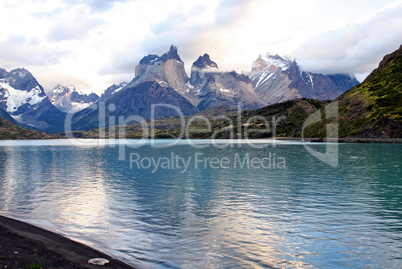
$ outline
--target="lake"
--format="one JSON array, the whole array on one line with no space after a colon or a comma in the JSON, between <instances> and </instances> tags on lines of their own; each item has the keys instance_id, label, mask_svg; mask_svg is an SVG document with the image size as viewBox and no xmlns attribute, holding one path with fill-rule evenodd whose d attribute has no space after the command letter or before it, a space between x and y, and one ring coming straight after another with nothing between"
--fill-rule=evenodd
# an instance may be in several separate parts
<instances>
[{"instance_id":1,"label":"lake","mask_svg":"<svg viewBox=\"0 0 402 269\"><path fill-rule=\"evenodd\" d=\"M101 144L89 140L79 147L70 144L68 140L43 140L39 141L0 141L0 214L22 220L59 233L89 245L138 268L402 268L402 144L333 144L336 150L331 162L326 162L310 152L326 153L326 144L316 143L257 141L252 145L223 140L218 144L200 140L173 144L171 140L159 140L131 146L114 141Z\"/></svg>"}]
</instances>

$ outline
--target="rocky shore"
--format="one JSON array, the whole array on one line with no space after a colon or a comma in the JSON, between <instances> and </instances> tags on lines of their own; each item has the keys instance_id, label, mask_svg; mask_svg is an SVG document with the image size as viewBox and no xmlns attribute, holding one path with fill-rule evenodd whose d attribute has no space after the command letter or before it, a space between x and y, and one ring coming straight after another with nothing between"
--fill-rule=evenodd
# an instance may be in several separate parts
<instances>
[{"instance_id":1,"label":"rocky shore","mask_svg":"<svg viewBox=\"0 0 402 269\"><path fill-rule=\"evenodd\" d=\"M6 217L0 215L0 268L22 268L35 269L58 268L62 269L71 268L105 268L128 269L134 268L101 252L82 244L55 233L40 228L23 222ZM97 265L89 264L88 261L94 258L100 258L105 259L110 262L104 265Z\"/></svg>"}]
</instances>

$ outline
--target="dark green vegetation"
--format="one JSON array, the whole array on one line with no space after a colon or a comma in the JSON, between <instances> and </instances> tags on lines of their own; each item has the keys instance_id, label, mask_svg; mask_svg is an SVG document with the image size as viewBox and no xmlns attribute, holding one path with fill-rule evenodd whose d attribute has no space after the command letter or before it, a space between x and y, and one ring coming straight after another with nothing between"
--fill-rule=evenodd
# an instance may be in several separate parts
<instances>
[{"instance_id":1,"label":"dark green vegetation","mask_svg":"<svg viewBox=\"0 0 402 269\"><path fill-rule=\"evenodd\" d=\"M150 121L122 126L109 127L100 129L93 129L86 131L79 131L73 132L73 136L79 138L96 138L100 137L111 138L148 138L152 137L157 138L191 138L195 139L210 138L224 139L233 138L261 138L284 137L300 137L301 131L301 124L314 112L324 107L328 102L302 98L284 102L265 107L255 111L249 110L239 111L235 108L223 107L213 109L209 109L183 119L176 117L155 120L153 123Z\"/></svg>"},{"instance_id":2,"label":"dark green vegetation","mask_svg":"<svg viewBox=\"0 0 402 269\"><path fill-rule=\"evenodd\" d=\"M191 116L182 119L178 117L173 117L162 119L157 119L152 122L148 121L141 122L124 126L116 126L97 129L92 129L85 131L76 131L72 132L72 135L77 138L96 138L100 137L109 138L125 138L129 139L140 138L148 138L152 137L157 138L179 138L187 125L189 132L189 137L194 138L207 138L211 136L212 131L201 131L201 129L209 128L207 122L211 123L211 130L218 130L228 125L226 119L232 119L237 112L237 108L223 107L218 107L220 108L208 109ZM63 134L64 137L67 134Z\"/></svg>"},{"instance_id":3,"label":"dark green vegetation","mask_svg":"<svg viewBox=\"0 0 402 269\"><path fill-rule=\"evenodd\" d=\"M10 121L4 118L0 117L0 140L14 140L35 139L46 139L55 138L59 137L55 135L50 135L39 131L31 130L26 129L19 127Z\"/></svg>"},{"instance_id":4,"label":"dark green vegetation","mask_svg":"<svg viewBox=\"0 0 402 269\"><path fill-rule=\"evenodd\" d=\"M339 114L335 117L331 119L323 120L316 124L310 126L305 132L305 137L326 137L325 124L339 123L339 138L402 138L402 45L398 50L384 57L378 68L369 75L364 82L346 92L334 101L338 102Z\"/></svg>"}]
</instances>

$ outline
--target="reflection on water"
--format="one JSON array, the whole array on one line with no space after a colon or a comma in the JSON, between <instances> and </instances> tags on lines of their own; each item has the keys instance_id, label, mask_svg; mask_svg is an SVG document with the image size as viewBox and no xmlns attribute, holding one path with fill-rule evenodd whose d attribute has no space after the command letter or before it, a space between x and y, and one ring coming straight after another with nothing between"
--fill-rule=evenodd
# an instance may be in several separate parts
<instances>
[{"instance_id":1,"label":"reflection on water","mask_svg":"<svg viewBox=\"0 0 402 269\"><path fill-rule=\"evenodd\" d=\"M339 167L333 168L310 156L300 144L284 144L259 150L246 146L239 147L195 149L187 145L178 145L172 148L152 148L148 146L126 150L127 158L123 161L118 161L118 148L91 146L82 148L55 144L50 145L0 146L0 213L27 221L58 232L95 247L140 268L231 268L235 267L254 268L336 268L343 267L366 268L399 268L401 264L402 196L401 168L402 145L374 145L340 144ZM129 154L134 153L144 157L171 156L172 151L178 156L189 159L200 153L205 157L232 158L237 154L261 158L271 153L286 159L286 169L247 169L233 166L229 169L196 168L192 164L184 174L182 169L159 169L154 173L148 169L130 169ZM325 145L314 145L322 151Z\"/></svg>"}]
</instances>

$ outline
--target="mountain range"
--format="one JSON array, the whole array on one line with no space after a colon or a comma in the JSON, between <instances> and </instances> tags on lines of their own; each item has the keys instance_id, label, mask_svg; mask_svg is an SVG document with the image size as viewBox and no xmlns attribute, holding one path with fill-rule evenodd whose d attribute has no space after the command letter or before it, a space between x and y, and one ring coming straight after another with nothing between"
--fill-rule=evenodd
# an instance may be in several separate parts
<instances>
[{"instance_id":1,"label":"mountain range","mask_svg":"<svg viewBox=\"0 0 402 269\"><path fill-rule=\"evenodd\" d=\"M133 122L134 118L148 120L152 115L152 106L156 104L166 104L157 108L153 116L157 118L165 118L179 115L178 111L170 106L178 108L184 116L192 115L203 110L225 106L237 107L240 103L243 109L257 109L270 104L303 97L321 100L334 99L359 82L353 77L341 74L333 75L318 74L301 71L295 60L288 57L268 54L260 55L254 63L251 72L244 74L240 74L234 71L229 72L221 71L217 63L210 59L208 53L201 56L192 64L190 78L185 71L184 64L179 55L176 47L172 45L168 51L160 56L153 54L143 57L135 69L135 76L130 83L113 84L100 97L94 93L84 94L76 90L74 86L63 86L59 85L45 93L42 87L27 69L16 69L9 72L0 68L0 107L8 113L15 120L32 128L51 133L64 131L64 122L67 112L73 112L72 125L72 130L81 130L118 124L117 118L128 119ZM105 115L105 121L99 122L100 116Z\"/></svg>"},{"instance_id":2,"label":"mountain range","mask_svg":"<svg viewBox=\"0 0 402 269\"><path fill-rule=\"evenodd\" d=\"M270 138L275 137L294 138L323 141L327 138L327 126L338 126L338 136L341 141L364 142L371 141L402 142L402 45L398 50L384 57L377 68L360 84L345 92L332 101L303 98L294 99L266 106L256 110L248 110L239 115L237 110L226 107L221 107L203 110L195 115L208 119L211 126L207 126L205 120L195 121L190 117L185 120L187 124L191 120L189 127L192 131L190 138L217 138L244 137L242 132L246 129L251 130L248 134L248 138ZM161 138L176 138L180 136L182 124L178 118L169 118L155 121L154 137ZM138 123L122 127L126 129L126 138L142 138L142 125ZM80 137L95 138L99 135L98 129L78 133ZM274 134L272 128L266 128L266 120L271 124L271 119L282 119L277 122ZM228 120L217 117L219 115L225 115ZM106 128L104 134L110 134L110 130Z\"/></svg>"}]
</instances>

